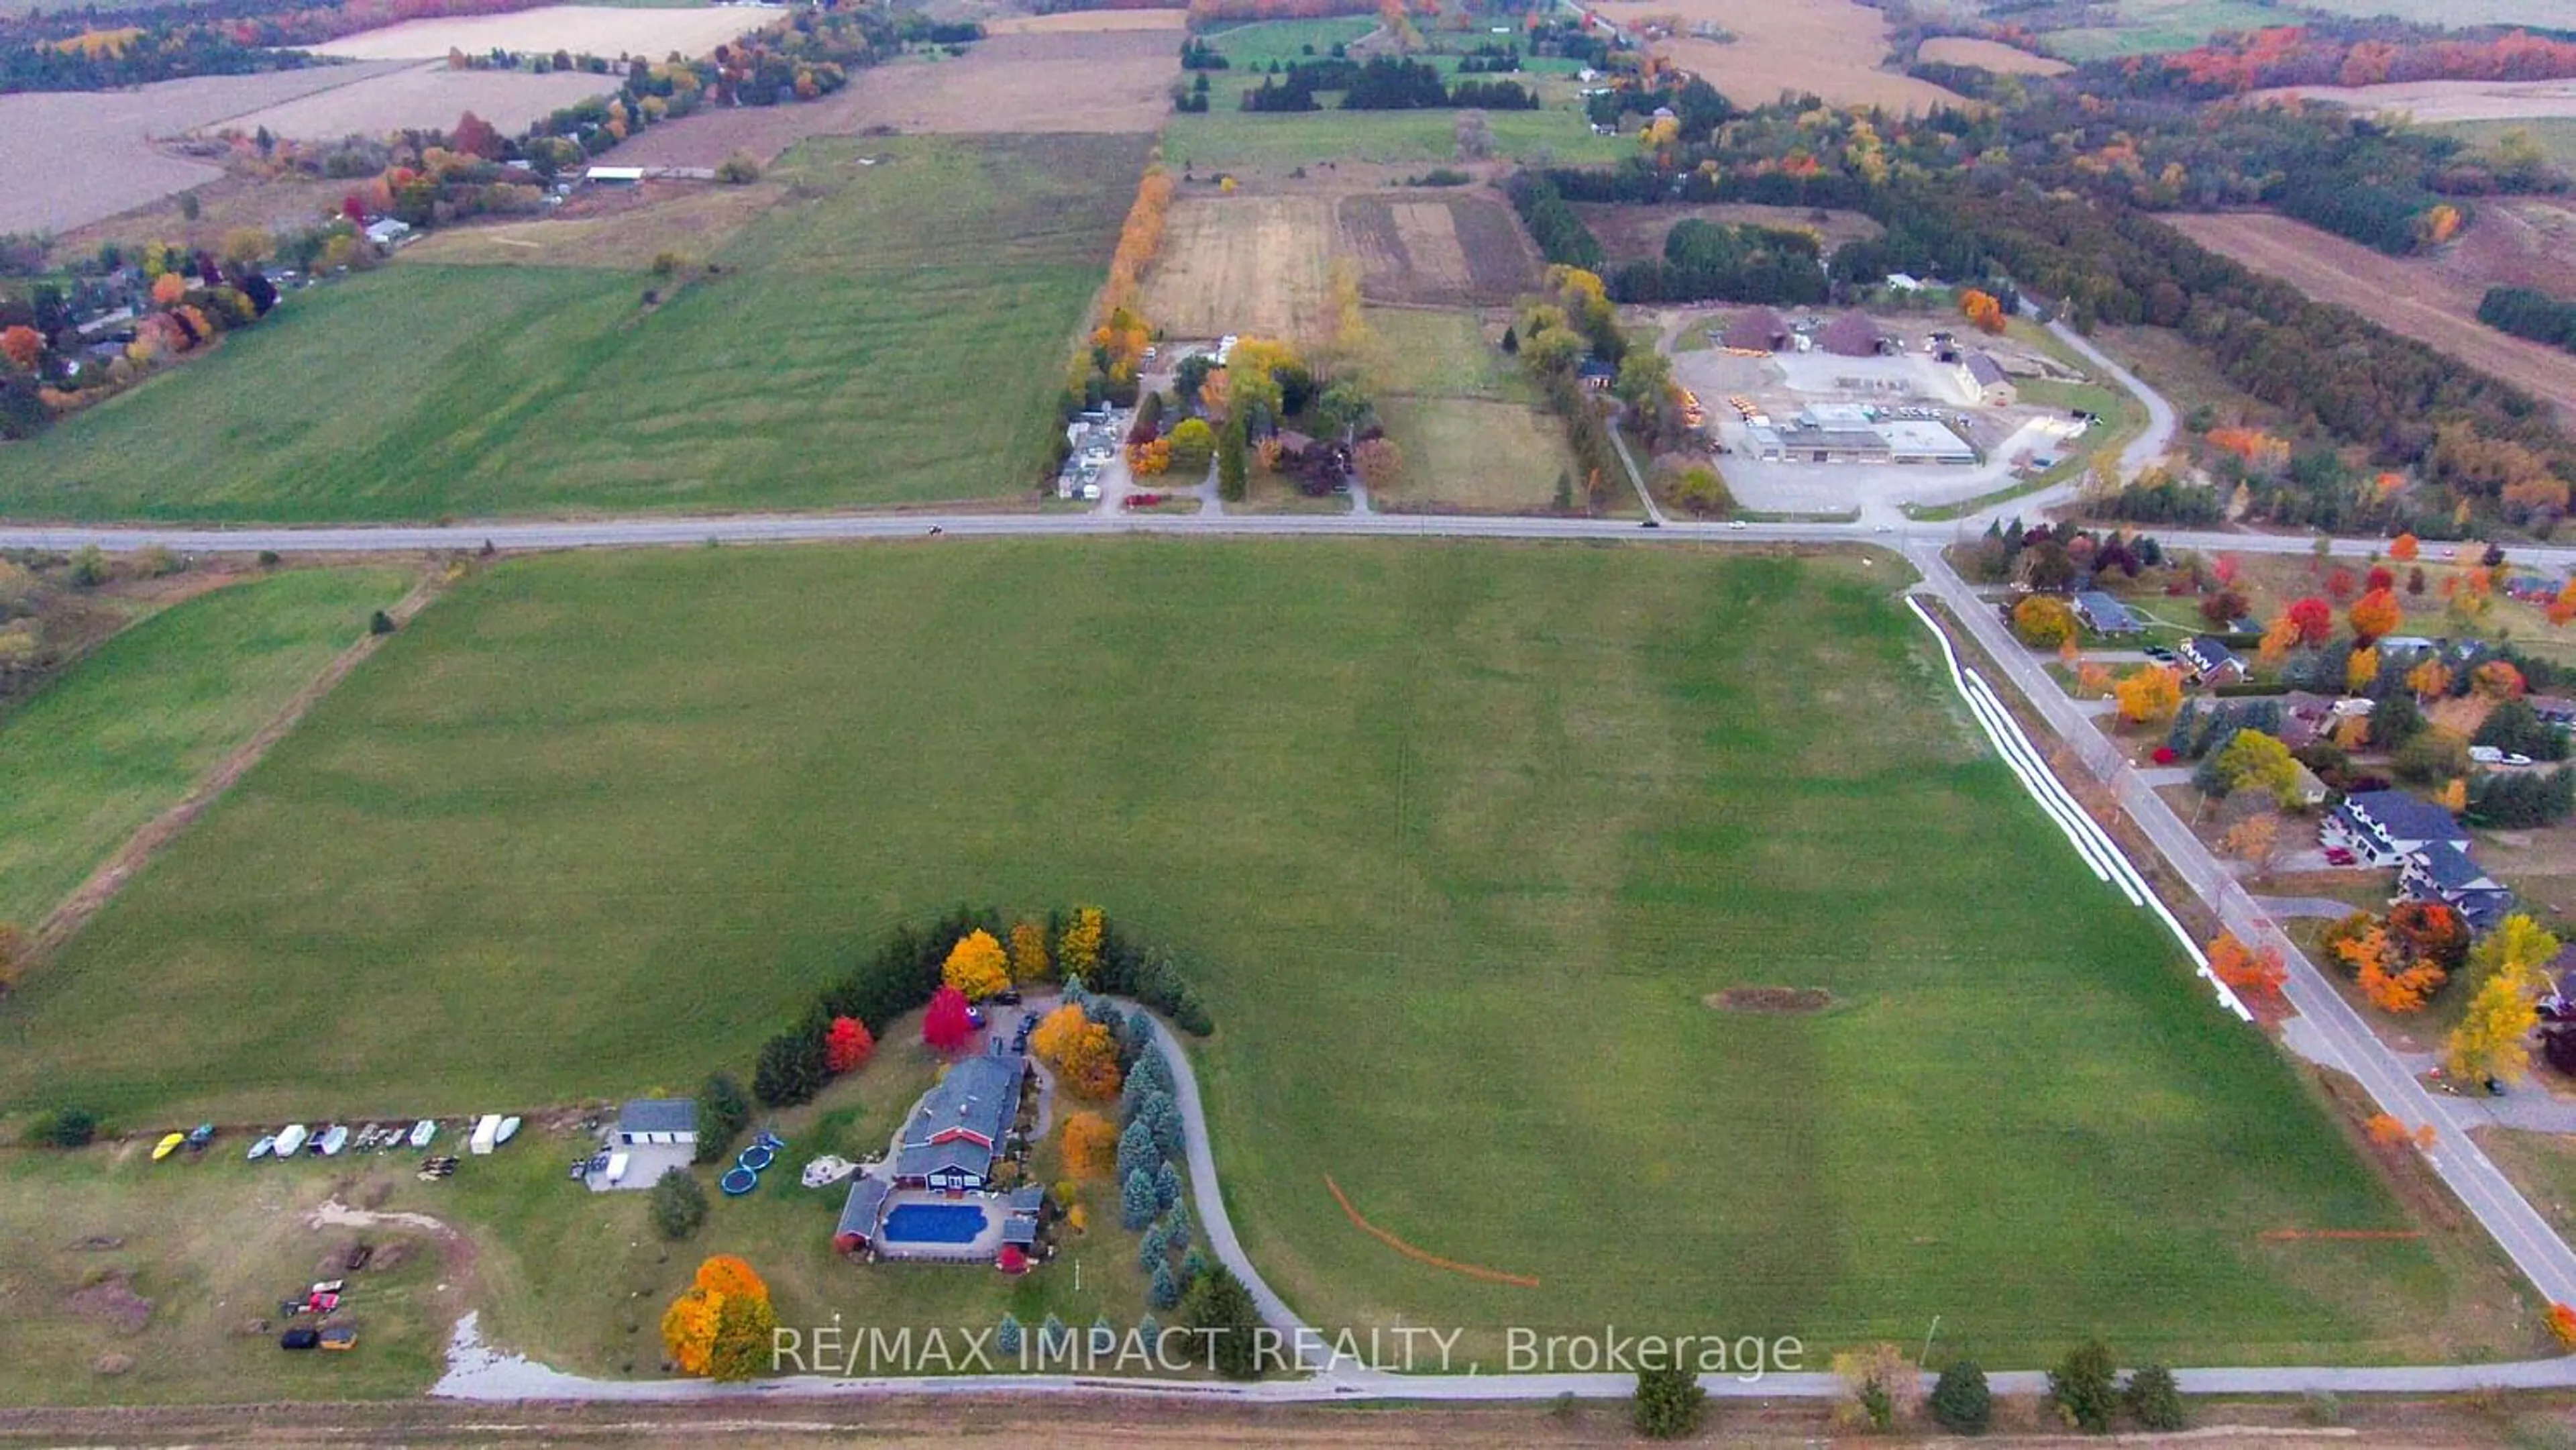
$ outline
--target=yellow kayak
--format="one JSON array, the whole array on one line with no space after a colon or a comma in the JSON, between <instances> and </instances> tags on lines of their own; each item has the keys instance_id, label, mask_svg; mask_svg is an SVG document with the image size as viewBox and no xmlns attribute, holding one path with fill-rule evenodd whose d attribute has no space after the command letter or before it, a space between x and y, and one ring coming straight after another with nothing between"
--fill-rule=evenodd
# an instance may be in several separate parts
<instances>
[{"instance_id":1,"label":"yellow kayak","mask_svg":"<svg viewBox=\"0 0 2576 1450\"><path fill-rule=\"evenodd\" d=\"M185 1134L173 1132L161 1139L153 1150L151 1156L154 1161L159 1161L165 1158L185 1141Z\"/></svg>"}]
</instances>

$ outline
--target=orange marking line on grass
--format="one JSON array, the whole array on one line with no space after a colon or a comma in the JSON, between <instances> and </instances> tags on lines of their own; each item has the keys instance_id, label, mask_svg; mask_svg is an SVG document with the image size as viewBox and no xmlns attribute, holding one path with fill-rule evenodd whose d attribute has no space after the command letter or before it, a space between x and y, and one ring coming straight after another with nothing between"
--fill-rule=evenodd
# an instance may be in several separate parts
<instances>
[{"instance_id":1,"label":"orange marking line on grass","mask_svg":"<svg viewBox=\"0 0 2576 1450\"><path fill-rule=\"evenodd\" d=\"M2263 1231L2258 1237L2270 1241L2312 1240L2373 1241L2398 1241L2419 1239L2424 1236L2420 1230L2297 1229L2296 1229L2284 1228Z\"/></svg>"},{"instance_id":2,"label":"orange marking line on grass","mask_svg":"<svg viewBox=\"0 0 2576 1450\"><path fill-rule=\"evenodd\" d=\"M1540 1287L1538 1278L1450 1260L1431 1254L1366 1221L1328 1173L1323 1177L1328 1188L1354 1225L1403 1254L1416 1260L1471 1277L1529 1288Z\"/></svg>"}]
</instances>

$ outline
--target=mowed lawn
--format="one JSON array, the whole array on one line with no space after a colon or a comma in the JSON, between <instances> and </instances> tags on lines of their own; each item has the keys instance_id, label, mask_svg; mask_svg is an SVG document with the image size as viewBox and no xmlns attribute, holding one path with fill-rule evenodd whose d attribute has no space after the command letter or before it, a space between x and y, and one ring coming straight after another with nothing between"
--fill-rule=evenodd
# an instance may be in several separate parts
<instances>
[{"instance_id":1,"label":"mowed lawn","mask_svg":"<svg viewBox=\"0 0 2576 1450\"><path fill-rule=\"evenodd\" d=\"M334 655L364 636L371 610L392 605L405 592L405 575L389 569L315 569L229 586L161 611L113 638L24 705L0 714L0 920L32 928L136 830L183 797L200 778L276 716Z\"/></svg>"},{"instance_id":2,"label":"mowed lawn","mask_svg":"<svg viewBox=\"0 0 2576 1450\"><path fill-rule=\"evenodd\" d=\"M0 459L0 512L26 517L247 521L398 520L670 510L813 509L1016 496L1032 486L1046 459L1053 397L1145 157L1143 137L828 139L800 146L771 174L789 193L714 254L718 272L679 288L640 269L411 263L290 297L282 314L204 359L61 425Z\"/></svg>"},{"instance_id":3,"label":"mowed lawn","mask_svg":"<svg viewBox=\"0 0 2576 1450\"><path fill-rule=\"evenodd\" d=\"M1678 548L1135 540L919 542L851 550L704 551L512 561L461 584L332 697L17 999L1 1007L0 1105L88 1100L129 1121L438 1114L687 1087L714 1067L746 1072L759 1042L889 923L969 898L1021 910L1086 899L1192 958L1220 1031L1197 1049L1230 1205L1258 1263L1320 1323L1463 1325L1497 1368L1506 1325L1800 1335L1819 1347L1926 1333L1999 1364L2032 1365L2098 1330L2132 1356L2202 1363L2429 1356L2461 1303L2500 1292L2457 1271L2466 1240L2262 1242L2264 1230L2408 1226L2275 1050L2216 1011L2155 926L2091 878L1965 724L1885 555L1787 559ZM1347 1221L1327 1176L1376 1224L1436 1255L1540 1278L1536 1290L1480 1281L1400 1256ZM1720 1013L1703 1000L1728 985L1824 986L1835 1008L1805 1016ZM2521 1351L2504 1309L2488 1352Z\"/></svg>"}]
</instances>

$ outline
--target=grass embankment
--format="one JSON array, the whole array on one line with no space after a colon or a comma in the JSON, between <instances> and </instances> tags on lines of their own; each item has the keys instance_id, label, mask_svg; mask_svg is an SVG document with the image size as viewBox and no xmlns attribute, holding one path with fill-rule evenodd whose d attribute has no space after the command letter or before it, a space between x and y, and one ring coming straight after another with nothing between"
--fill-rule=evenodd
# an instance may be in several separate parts
<instances>
[{"instance_id":1,"label":"grass embankment","mask_svg":"<svg viewBox=\"0 0 2576 1450\"><path fill-rule=\"evenodd\" d=\"M134 832L180 799L208 772L274 718L337 652L363 637L370 612L399 600L408 582L398 570L298 570L223 588L159 612L110 640L23 706L0 715L0 920L33 926Z\"/></svg>"},{"instance_id":2,"label":"grass embankment","mask_svg":"<svg viewBox=\"0 0 2576 1450\"><path fill-rule=\"evenodd\" d=\"M289 297L281 313L212 356L59 425L0 464L0 511L27 517L294 522L677 510L844 507L1024 495L1045 462L1060 358L1082 320L1144 158L1142 137L838 138L801 144L770 175L789 195L707 257L718 270L686 285L635 268L410 263Z\"/></svg>"},{"instance_id":3,"label":"grass embankment","mask_svg":"<svg viewBox=\"0 0 2576 1450\"><path fill-rule=\"evenodd\" d=\"M2265 1242L2265 1229L2408 1226L2279 1057L2212 1010L2152 923L2092 881L1950 708L1922 633L1857 558L1373 542L1270 546L1133 539L530 559L477 575L396 639L10 1006L0 1102L89 1097L126 1118L467 1111L687 1085L752 1051L886 923L958 900L1104 902L1140 936L1189 951L1221 1031L1197 1053L1234 1213L1256 1259L1305 1314L1327 1324L1464 1324L1489 1356L1505 1324L1801 1334L1820 1346L1924 1331L1997 1364L2034 1364L2096 1331L2142 1359L2278 1362L2525 1351L2470 1239ZM1403 1257L1355 1228L1323 1185L1329 1173L1373 1223L1435 1255L1540 1278L1539 1291L1473 1280ZM1702 999L1728 985L1822 986L1837 1006L1810 1016L1717 1012Z\"/></svg>"}]
</instances>

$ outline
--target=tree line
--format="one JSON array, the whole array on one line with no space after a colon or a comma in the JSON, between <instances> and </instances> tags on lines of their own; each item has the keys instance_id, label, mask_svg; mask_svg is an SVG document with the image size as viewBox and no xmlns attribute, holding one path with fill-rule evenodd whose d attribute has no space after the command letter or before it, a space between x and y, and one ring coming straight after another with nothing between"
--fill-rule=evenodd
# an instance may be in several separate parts
<instances>
[{"instance_id":1,"label":"tree line","mask_svg":"<svg viewBox=\"0 0 2576 1450\"><path fill-rule=\"evenodd\" d=\"M1241 109L1252 112L1302 112L1323 109L1318 93L1341 92L1341 110L1387 110L1465 108L1496 110L1535 110L1541 105L1536 95L1518 82L1463 80L1447 85L1436 67L1424 62L1380 56L1361 63L1337 56L1298 61L1272 73L1241 95Z\"/></svg>"},{"instance_id":2,"label":"tree line","mask_svg":"<svg viewBox=\"0 0 2576 1450\"><path fill-rule=\"evenodd\" d=\"M2576 299L2562 300L2541 291L2525 287L2503 286L2487 290L2476 313L2481 322L2504 332L2576 353Z\"/></svg>"}]
</instances>

